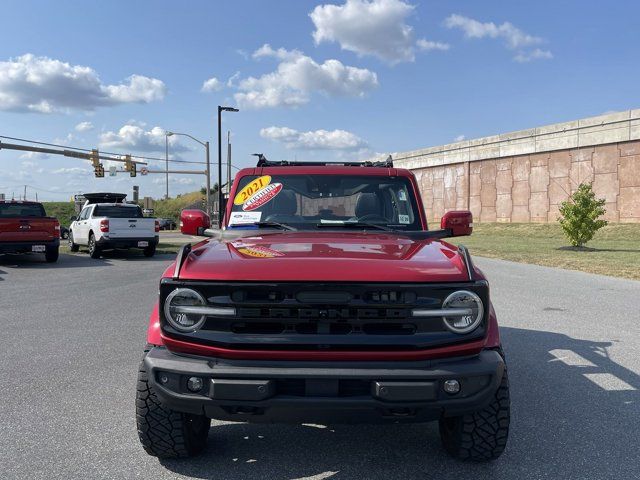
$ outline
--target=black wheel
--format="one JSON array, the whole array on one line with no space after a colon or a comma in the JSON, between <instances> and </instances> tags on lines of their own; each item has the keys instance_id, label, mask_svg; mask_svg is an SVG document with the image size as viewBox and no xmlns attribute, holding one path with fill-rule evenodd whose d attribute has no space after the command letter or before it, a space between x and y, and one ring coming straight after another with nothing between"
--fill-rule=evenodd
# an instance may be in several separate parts
<instances>
[{"instance_id":1,"label":"black wheel","mask_svg":"<svg viewBox=\"0 0 640 480\"><path fill-rule=\"evenodd\" d=\"M89 253L90 257L96 259L100 258L101 254L101 250L100 248L96 243L95 237L93 233L91 233L89 239L88 245L89 249Z\"/></svg>"},{"instance_id":2,"label":"black wheel","mask_svg":"<svg viewBox=\"0 0 640 480\"><path fill-rule=\"evenodd\" d=\"M78 252L79 250L79 245L74 243L73 239L73 235L72 231L70 231L68 237L68 241L69 247L71 252Z\"/></svg>"},{"instance_id":3,"label":"black wheel","mask_svg":"<svg viewBox=\"0 0 640 480\"><path fill-rule=\"evenodd\" d=\"M62 236L61 234L62 239L68 239L69 237L69 232L67 231L62 232Z\"/></svg>"},{"instance_id":4,"label":"black wheel","mask_svg":"<svg viewBox=\"0 0 640 480\"><path fill-rule=\"evenodd\" d=\"M57 261L59 257L59 249L58 247L55 247L51 248L46 248L45 253L45 259L47 263L53 263Z\"/></svg>"},{"instance_id":5,"label":"black wheel","mask_svg":"<svg viewBox=\"0 0 640 480\"><path fill-rule=\"evenodd\" d=\"M442 417L439 422L439 427L442 444L449 454L459 459L477 461L488 461L496 459L502 454L507 442L510 420L510 402L508 376L505 368L501 383L491 404L482 410L469 414L457 417Z\"/></svg>"},{"instance_id":6,"label":"black wheel","mask_svg":"<svg viewBox=\"0 0 640 480\"><path fill-rule=\"evenodd\" d=\"M156 251L156 245L155 244L153 245L149 245L147 248L146 246L143 250L143 253L145 257L153 257Z\"/></svg>"},{"instance_id":7,"label":"black wheel","mask_svg":"<svg viewBox=\"0 0 640 480\"><path fill-rule=\"evenodd\" d=\"M136 398L136 419L139 438L145 451L150 455L162 458L181 458L188 457L198 454L205 448L210 427L211 420L204 416L183 413L175 411L163 406L148 381L148 377L143 358L138 374Z\"/></svg>"}]
</instances>

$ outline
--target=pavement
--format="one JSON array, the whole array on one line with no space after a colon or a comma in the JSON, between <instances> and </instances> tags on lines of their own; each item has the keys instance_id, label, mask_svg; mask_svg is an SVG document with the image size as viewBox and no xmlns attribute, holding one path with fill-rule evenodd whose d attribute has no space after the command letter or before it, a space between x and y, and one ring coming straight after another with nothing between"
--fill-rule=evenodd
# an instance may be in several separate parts
<instances>
[{"instance_id":1,"label":"pavement","mask_svg":"<svg viewBox=\"0 0 640 480\"><path fill-rule=\"evenodd\" d=\"M508 362L512 397L512 427L506 451L498 461L488 464L463 463L447 457L440 446L436 424L369 426L298 426L215 423L205 454L189 460L161 461L145 454L138 442L134 417L136 372L143 348L148 315L156 299L159 276L173 257L160 255L150 259L135 255L116 254L96 261L85 256L61 255L58 264L46 264L38 258L0 256L0 479L204 478L219 479L534 479L631 479L640 477L640 282L488 259L475 259L490 279Z\"/></svg>"}]
</instances>

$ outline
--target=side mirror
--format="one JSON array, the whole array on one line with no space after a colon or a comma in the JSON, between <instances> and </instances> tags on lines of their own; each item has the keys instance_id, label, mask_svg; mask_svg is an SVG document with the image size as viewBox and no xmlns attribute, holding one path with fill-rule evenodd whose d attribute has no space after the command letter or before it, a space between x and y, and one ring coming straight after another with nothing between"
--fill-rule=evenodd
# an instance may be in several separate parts
<instances>
[{"instance_id":1,"label":"side mirror","mask_svg":"<svg viewBox=\"0 0 640 480\"><path fill-rule=\"evenodd\" d=\"M72 222L77 221L78 217L76 216L71 216L70 218L69 216L69 220L72 224Z\"/></svg>"},{"instance_id":2,"label":"side mirror","mask_svg":"<svg viewBox=\"0 0 640 480\"><path fill-rule=\"evenodd\" d=\"M189 235L202 235L202 231L211 227L211 225L209 216L204 211L197 209L186 209L181 212L180 219L180 229L182 234Z\"/></svg>"},{"instance_id":3,"label":"side mirror","mask_svg":"<svg viewBox=\"0 0 640 480\"><path fill-rule=\"evenodd\" d=\"M441 218L441 229L451 231L451 237L471 235L473 228L473 219L471 211L449 211Z\"/></svg>"}]
</instances>

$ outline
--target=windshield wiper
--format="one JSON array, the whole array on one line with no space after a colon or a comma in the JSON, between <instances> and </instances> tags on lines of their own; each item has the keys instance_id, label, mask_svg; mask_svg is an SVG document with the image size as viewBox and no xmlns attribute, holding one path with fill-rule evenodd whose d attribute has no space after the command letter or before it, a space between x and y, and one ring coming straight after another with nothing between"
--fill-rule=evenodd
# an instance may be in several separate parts
<instances>
[{"instance_id":1,"label":"windshield wiper","mask_svg":"<svg viewBox=\"0 0 640 480\"><path fill-rule=\"evenodd\" d=\"M278 228L283 230L292 231L296 231L297 229L291 226L282 223L270 221L259 221L261 222L256 222L245 225L255 226L259 228Z\"/></svg>"},{"instance_id":2,"label":"windshield wiper","mask_svg":"<svg viewBox=\"0 0 640 480\"><path fill-rule=\"evenodd\" d=\"M377 229L385 231L395 231L388 227L378 224L369 223L363 222L352 222L328 223L320 223L316 224L316 228L351 228L349 227L367 229L365 228Z\"/></svg>"}]
</instances>

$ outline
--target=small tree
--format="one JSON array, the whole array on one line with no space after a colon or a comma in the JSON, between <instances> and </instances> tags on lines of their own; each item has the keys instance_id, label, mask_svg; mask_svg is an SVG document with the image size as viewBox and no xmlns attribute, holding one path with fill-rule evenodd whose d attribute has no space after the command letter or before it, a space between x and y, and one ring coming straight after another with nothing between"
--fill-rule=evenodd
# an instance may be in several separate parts
<instances>
[{"instance_id":1,"label":"small tree","mask_svg":"<svg viewBox=\"0 0 640 480\"><path fill-rule=\"evenodd\" d=\"M578 187L569 200L562 203L559 209L561 215L558 220L565 234L568 238L571 244L576 247L582 247L593 238L594 234L601 228L608 224L607 220L598 219L607 212L604 207L605 203L605 199L597 199L592 189L592 183L582 183Z\"/></svg>"}]
</instances>

